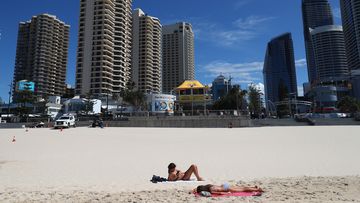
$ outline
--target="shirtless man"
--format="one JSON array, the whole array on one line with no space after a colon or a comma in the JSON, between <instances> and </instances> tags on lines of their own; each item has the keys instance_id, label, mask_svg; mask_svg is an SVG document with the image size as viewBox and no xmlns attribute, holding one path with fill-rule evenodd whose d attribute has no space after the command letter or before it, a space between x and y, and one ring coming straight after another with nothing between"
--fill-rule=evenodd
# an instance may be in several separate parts
<instances>
[{"instance_id":1,"label":"shirtless man","mask_svg":"<svg viewBox=\"0 0 360 203\"><path fill-rule=\"evenodd\" d=\"M181 171L176 169L176 165L174 163L170 163L168 166L168 181L175 181L182 180L186 181L190 180L190 179L193 173L195 175L198 181L202 181L204 180L200 177L197 166L195 165L191 165L190 167L185 173Z\"/></svg>"}]
</instances>

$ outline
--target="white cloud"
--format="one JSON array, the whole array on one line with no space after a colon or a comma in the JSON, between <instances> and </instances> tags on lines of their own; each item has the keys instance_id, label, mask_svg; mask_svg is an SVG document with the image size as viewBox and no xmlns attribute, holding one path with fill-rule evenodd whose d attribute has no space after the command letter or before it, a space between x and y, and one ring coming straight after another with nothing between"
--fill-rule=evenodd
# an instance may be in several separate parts
<instances>
[{"instance_id":1,"label":"white cloud","mask_svg":"<svg viewBox=\"0 0 360 203\"><path fill-rule=\"evenodd\" d=\"M307 62L306 59L299 59L295 61L295 66L298 68L306 67L307 66Z\"/></svg>"},{"instance_id":2,"label":"white cloud","mask_svg":"<svg viewBox=\"0 0 360 203\"><path fill-rule=\"evenodd\" d=\"M257 89L261 91L261 93L265 94L265 87L263 83L259 83L255 84L251 84L249 85L254 85Z\"/></svg>"},{"instance_id":3,"label":"white cloud","mask_svg":"<svg viewBox=\"0 0 360 203\"><path fill-rule=\"evenodd\" d=\"M232 77L234 83L254 83L262 80L262 76L263 62L238 63L232 63L221 61L214 61L202 67L202 72L206 72L207 77L209 77L214 78L220 74L221 74Z\"/></svg>"},{"instance_id":4,"label":"white cloud","mask_svg":"<svg viewBox=\"0 0 360 203\"><path fill-rule=\"evenodd\" d=\"M258 25L263 23L267 21L269 21L275 19L275 17L269 17L253 16L255 15L244 18L240 18L238 19L234 22L233 23L235 26L243 30L252 30L258 27Z\"/></svg>"},{"instance_id":5,"label":"white cloud","mask_svg":"<svg viewBox=\"0 0 360 203\"><path fill-rule=\"evenodd\" d=\"M250 3L251 0L238 0L234 5L234 7L236 10L241 8L247 4Z\"/></svg>"},{"instance_id":6,"label":"white cloud","mask_svg":"<svg viewBox=\"0 0 360 203\"><path fill-rule=\"evenodd\" d=\"M274 17L268 17L254 16L255 15L244 18L240 18L231 23L231 28L225 28L221 25L216 23L203 22L193 23L193 29L196 30L196 38L213 42L221 46L238 46L238 44L247 41L253 40L258 36L265 32L265 23L276 18Z\"/></svg>"},{"instance_id":7,"label":"white cloud","mask_svg":"<svg viewBox=\"0 0 360 203\"><path fill-rule=\"evenodd\" d=\"M264 62L259 61L243 63L233 63L217 60L219 61L214 61L207 64L201 67L201 71L200 72L204 74L208 78L213 79L217 77L217 76L221 74L227 77L231 77L234 79L232 80L234 84L254 84L261 87L262 92L264 92L263 83L261 83L263 80L263 73L262 73ZM296 67L306 67L306 59L297 59L296 62ZM303 87L299 86L298 88L299 96L303 96L304 92Z\"/></svg>"},{"instance_id":8,"label":"white cloud","mask_svg":"<svg viewBox=\"0 0 360 203\"><path fill-rule=\"evenodd\" d=\"M226 46L230 46L242 41L248 41L254 39L256 35L256 33L250 31L242 30L231 30L227 31L221 31L214 33L217 39L217 43L221 43L221 44Z\"/></svg>"}]
</instances>

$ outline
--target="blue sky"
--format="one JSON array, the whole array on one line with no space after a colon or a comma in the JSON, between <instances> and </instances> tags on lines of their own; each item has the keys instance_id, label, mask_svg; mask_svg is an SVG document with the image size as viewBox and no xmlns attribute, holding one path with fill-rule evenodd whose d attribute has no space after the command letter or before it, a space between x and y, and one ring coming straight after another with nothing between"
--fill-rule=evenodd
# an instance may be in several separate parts
<instances>
[{"instance_id":1,"label":"blue sky","mask_svg":"<svg viewBox=\"0 0 360 203\"><path fill-rule=\"evenodd\" d=\"M195 50L196 78L205 84L209 84L218 74L222 73L226 76L232 75L234 82L239 83L242 87L246 87L248 83L262 84L262 66L267 42L272 38L285 32L292 32L295 50L295 57L297 61L297 74L298 86L307 81L307 77L303 36L301 9L301 0L226 0L221 2L213 0L134 0L132 8L142 8L148 15L159 17L163 24L169 24L180 21L186 21L192 23L195 34ZM8 86L12 79L15 59L18 22L30 20L33 15L44 13L49 13L54 15L71 26L69 56L67 79L68 84L74 85L78 25L79 5L80 0L3 0L0 10L0 97L7 101ZM338 24L340 23L339 0L330 0Z\"/></svg>"}]
</instances>

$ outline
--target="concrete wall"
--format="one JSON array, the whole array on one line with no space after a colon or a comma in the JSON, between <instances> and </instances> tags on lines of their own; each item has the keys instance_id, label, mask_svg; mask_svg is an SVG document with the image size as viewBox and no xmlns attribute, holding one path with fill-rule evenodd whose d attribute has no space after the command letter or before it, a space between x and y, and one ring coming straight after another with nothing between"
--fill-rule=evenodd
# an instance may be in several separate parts
<instances>
[{"instance_id":1,"label":"concrete wall","mask_svg":"<svg viewBox=\"0 0 360 203\"><path fill-rule=\"evenodd\" d=\"M156 118L157 117L152 117L148 118L132 118L127 121L104 121L104 127L143 127L166 128L228 128L231 122L233 128L246 127L254 127L277 126L308 126L308 124L304 122L297 122L292 119L275 119L253 120L247 119L246 117L222 118L188 117L162 117ZM340 119L315 119L315 124L319 126L340 125L360 125L360 122L350 118L344 118ZM0 128L20 128L24 125L31 125L31 123L4 123L0 124ZM91 125L91 121L81 121L76 123L78 127L86 127ZM45 126L52 127L54 123L45 123Z\"/></svg>"},{"instance_id":2,"label":"concrete wall","mask_svg":"<svg viewBox=\"0 0 360 203\"><path fill-rule=\"evenodd\" d=\"M175 127L184 128L227 128L231 122L233 128L242 127L251 127L251 121L246 118L241 117L239 118L217 118L195 117L162 117L156 118L133 118L128 121L114 121L104 122L110 127L146 127L169 128L177 128Z\"/></svg>"}]
</instances>

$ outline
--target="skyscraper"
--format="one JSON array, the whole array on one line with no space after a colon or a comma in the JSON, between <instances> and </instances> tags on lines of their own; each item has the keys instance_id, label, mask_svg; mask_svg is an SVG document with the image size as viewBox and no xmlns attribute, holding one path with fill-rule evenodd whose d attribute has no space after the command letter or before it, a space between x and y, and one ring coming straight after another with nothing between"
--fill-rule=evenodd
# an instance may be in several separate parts
<instances>
[{"instance_id":1,"label":"skyscraper","mask_svg":"<svg viewBox=\"0 0 360 203\"><path fill-rule=\"evenodd\" d=\"M355 0L340 0L342 18L345 40L346 50L348 62L348 66L351 74L352 94L355 97L360 100L360 2Z\"/></svg>"},{"instance_id":2,"label":"skyscraper","mask_svg":"<svg viewBox=\"0 0 360 203\"><path fill-rule=\"evenodd\" d=\"M333 25L334 23L333 16L330 4L329 4L328 0L302 0L302 8L303 24L305 44L307 61L308 71L308 75L310 83L314 83L317 77L316 74L316 68L314 56L314 51L312 46L311 37L309 28L315 29L314 28L327 25Z\"/></svg>"},{"instance_id":3,"label":"skyscraper","mask_svg":"<svg viewBox=\"0 0 360 203\"><path fill-rule=\"evenodd\" d=\"M119 92L125 89L130 77L131 60L132 16L131 5L132 7L132 0L80 0L80 14L79 35L76 74L76 94L81 95L91 94L99 96L105 94L107 95Z\"/></svg>"},{"instance_id":4,"label":"skyscraper","mask_svg":"<svg viewBox=\"0 0 360 203\"><path fill-rule=\"evenodd\" d=\"M269 105L268 101L273 104L274 103L288 99L291 93L297 95L297 86L295 64L293 42L292 38L291 33L286 33L273 39L268 43L266 53L263 71L265 87L266 104Z\"/></svg>"},{"instance_id":5,"label":"skyscraper","mask_svg":"<svg viewBox=\"0 0 360 203\"><path fill-rule=\"evenodd\" d=\"M133 13L133 29L132 36L133 40L132 47L132 81L135 82L135 87L139 90L145 93L161 93L162 89L161 88L162 73L161 69L162 63L161 43L162 31L162 27L159 19L157 18L146 15L141 9L136 9Z\"/></svg>"},{"instance_id":6,"label":"skyscraper","mask_svg":"<svg viewBox=\"0 0 360 203\"><path fill-rule=\"evenodd\" d=\"M360 2L355 0L340 0L342 19L346 46L348 62L349 69L353 71L360 70Z\"/></svg>"},{"instance_id":7,"label":"skyscraper","mask_svg":"<svg viewBox=\"0 0 360 203\"><path fill-rule=\"evenodd\" d=\"M340 81L347 80L349 75L345 47L344 37L343 33L342 26L329 25L327 26L318 27L314 29L310 29L310 33L312 37L313 48L314 50L315 64L317 68L317 79L319 83L327 82L332 81Z\"/></svg>"},{"instance_id":8,"label":"skyscraper","mask_svg":"<svg viewBox=\"0 0 360 203\"><path fill-rule=\"evenodd\" d=\"M69 26L52 15L46 14L35 16L33 16L31 20L26 22L21 22L19 26L15 66L13 82L15 85L18 81L25 80L31 81L35 83L35 94L44 97L51 95L61 95L64 93L66 86L65 82L66 78L69 40ZM14 96L16 97L16 91Z\"/></svg>"},{"instance_id":9,"label":"skyscraper","mask_svg":"<svg viewBox=\"0 0 360 203\"><path fill-rule=\"evenodd\" d=\"M174 24L163 26L163 51L162 49L163 57L163 93L169 93L177 87L186 80L194 80L195 76L194 53L194 35L191 24L183 22Z\"/></svg>"}]
</instances>

